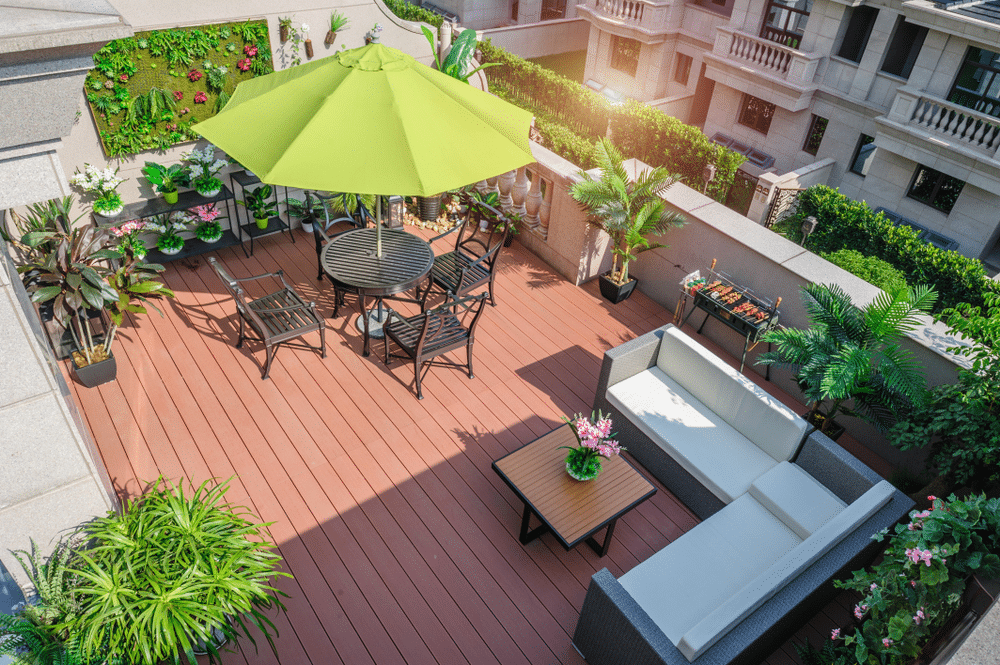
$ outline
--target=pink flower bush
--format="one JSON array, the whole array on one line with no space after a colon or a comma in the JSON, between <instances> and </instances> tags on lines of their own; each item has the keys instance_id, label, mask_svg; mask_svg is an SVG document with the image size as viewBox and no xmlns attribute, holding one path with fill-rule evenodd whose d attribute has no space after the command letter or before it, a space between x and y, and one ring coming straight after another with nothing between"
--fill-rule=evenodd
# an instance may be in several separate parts
<instances>
[{"instance_id":1,"label":"pink flower bush","mask_svg":"<svg viewBox=\"0 0 1000 665\"><path fill-rule=\"evenodd\" d=\"M193 82L196 82L202 78L203 76L202 72L196 69L190 71L187 75L188 79Z\"/></svg>"},{"instance_id":2,"label":"pink flower bush","mask_svg":"<svg viewBox=\"0 0 1000 665\"><path fill-rule=\"evenodd\" d=\"M192 207L189 211L202 222L209 222L213 221L221 215L221 212L215 207L217 206L213 203Z\"/></svg>"},{"instance_id":3,"label":"pink flower bush","mask_svg":"<svg viewBox=\"0 0 1000 665\"><path fill-rule=\"evenodd\" d=\"M933 554L930 550L921 550L917 548L908 549L905 550L905 555L914 563L924 562L927 567L931 566Z\"/></svg>"},{"instance_id":4,"label":"pink flower bush","mask_svg":"<svg viewBox=\"0 0 1000 665\"><path fill-rule=\"evenodd\" d=\"M250 69L251 61L248 57L247 59L242 59L237 62L237 68L245 72Z\"/></svg>"},{"instance_id":5,"label":"pink flower bush","mask_svg":"<svg viewBox=\"0 0 1000 665\"><path fill-rule=\"evenodd\" d=\"M194 102L197 104L204 104L207 100L207 96L205 92L199 91L194 94Z\"/></svg>"},{"instance_id":6,"label":"pink flower bush","mask_svg":"<svg viewBox=\"0 0 1000 665\"><path fill-rule=\"evenodd\" d=\"M173 95L175 101L179 101L183 99L184 95L185 94L181 91L175 91L174 90Z\"/></svg>"},{"instance_id":7,"label":"pink flower bush","mask_svg":"<svg viewBox=\"0 0 1000 665\"><path fill-rule=\"evenodd\" d=\"M257 46L249 44L244 47L244 52L248 57L252 58L257 54L258 50Z\"/></svg>"}]
</instances>

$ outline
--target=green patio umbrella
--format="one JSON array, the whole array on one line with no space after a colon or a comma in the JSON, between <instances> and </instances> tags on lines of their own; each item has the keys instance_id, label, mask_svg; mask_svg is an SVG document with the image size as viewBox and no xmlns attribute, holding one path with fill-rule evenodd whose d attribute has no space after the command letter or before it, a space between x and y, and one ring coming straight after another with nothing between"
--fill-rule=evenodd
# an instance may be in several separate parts
<instances>
[{"instance_id":1,"label":"green patio umbrella","mask_svg":"<svg viewBox=\"0 0 1000 665\"><path fill-rule=\"evenodd\" d=\"M418 62L412 56L378 43L374 43L241 83L222 112L193 128L270 184L309 189L383 195L431 196L506 172L534 161L529 144L530 113Z\"/></svg>"}]
</instances>

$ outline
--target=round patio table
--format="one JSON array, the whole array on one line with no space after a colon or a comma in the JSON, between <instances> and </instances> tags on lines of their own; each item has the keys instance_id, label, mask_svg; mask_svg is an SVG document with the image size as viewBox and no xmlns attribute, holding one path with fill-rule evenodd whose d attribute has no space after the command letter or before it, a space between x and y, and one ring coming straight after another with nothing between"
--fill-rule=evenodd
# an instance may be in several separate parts
<instances>
[{"instance_id":1,"label":"round patio table","mask_svg":"<svg viewBox=\"0 0 1000 665\"><path fill-rule=\"evenodd\" d=\"M362 228L340 234L331 239L321 252L321 261L324 271L336 285L346 290L358 293L364 336L363 356L369 356L371 329L376 326L381 330L381 318L370 321L366 299L372 297L380 315L383 298L387 298L417 302L413 299L393 297L415 287L428 276L433 265L434 255L430 245L423 239L402 230L382 229L382 257L376 257L376 228Z\"/></svg>"}]
</instances>

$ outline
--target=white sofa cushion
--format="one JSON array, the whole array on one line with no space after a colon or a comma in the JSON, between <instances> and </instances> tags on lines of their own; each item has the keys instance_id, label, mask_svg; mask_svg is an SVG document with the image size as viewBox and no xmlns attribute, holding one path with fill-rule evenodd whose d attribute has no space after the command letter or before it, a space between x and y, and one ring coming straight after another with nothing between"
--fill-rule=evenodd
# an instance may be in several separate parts
<instances>
[{"instance_id":1,"label":"white sofa cushion","mask_svg":"<svg viewBox=\"0 0 1000 665\"><path fill-rule=\"evenodd\" d=\"M775 467L755 480L749 490L752 496L780 519L803 539L807 538L820 527L846 507L845 503L832 492L799 466L788 462L782 462Z\"/></svg>"},{"instance_id":2,"label":"white sofa cushion","mask_svg":"<svg viewBox=\"0 0 1000 665\"><path fill-rule=\"evenodd\" d=\"M775 561L753 580L723 601L687 631L679 641L667 635L689 661L693 661L765 602L874 514L890 500L895 488L887 481L883 480L819 527L813 534ZM729 511L728 505L719 514ZM671 549L672 544L662 551Z\"/></svg>"},{"instance_id":3,"label":"white sofa cushion","mask_svg":"<svg viewBox=\"0 0 1000 665\"><path fill-rule=\"evenodd\" d=\"M808 426L804 419L678 328L672 326L665 328L657 359L657 366L686 390L777 461L791 460L798 450Z\"/></svg>"},{"instance_id":4,"label":"white sofa cushion","mask_svg":"<svg viewBox=\"0 0 1000 665\"><path fill-rule=\"evenodd\" d=\"M753 480L775 466L778 462L748 439L659 368L653 367L609 387L607 393L608 401L695 478L726 504L748 491Z\"/></svg>"},{"instance_id":5,"label":"white sofa cushion","mask_svg":"<svg viewBox=\"0 0 1000 665\"><path fill-rule=\"evenodd\" d=\"M800 538L749 495L745 494L622 576L619 582L671 641L676 645L691 628L774 562L801 543Z\"/></svg>"}]
</instances>

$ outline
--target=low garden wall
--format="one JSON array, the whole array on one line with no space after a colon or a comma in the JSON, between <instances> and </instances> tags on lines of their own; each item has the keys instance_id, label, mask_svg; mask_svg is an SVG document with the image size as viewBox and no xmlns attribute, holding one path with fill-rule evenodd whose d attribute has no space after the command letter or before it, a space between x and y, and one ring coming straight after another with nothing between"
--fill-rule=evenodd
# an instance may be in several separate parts
<instances>
[{"instance_id":1,"label":"low garden wall","mask_svg":"<svg viewBox=\"0 0 1000 665\"><path fill-rule=\"evenodd\" d=\"M590 23L582 18L574 18L548 21L537 23L492 28L481 31L481 38L489 37L492 43L523 58L532 58L566 52L586 50L590 31Z\"/></svg>"}]
</instances>

